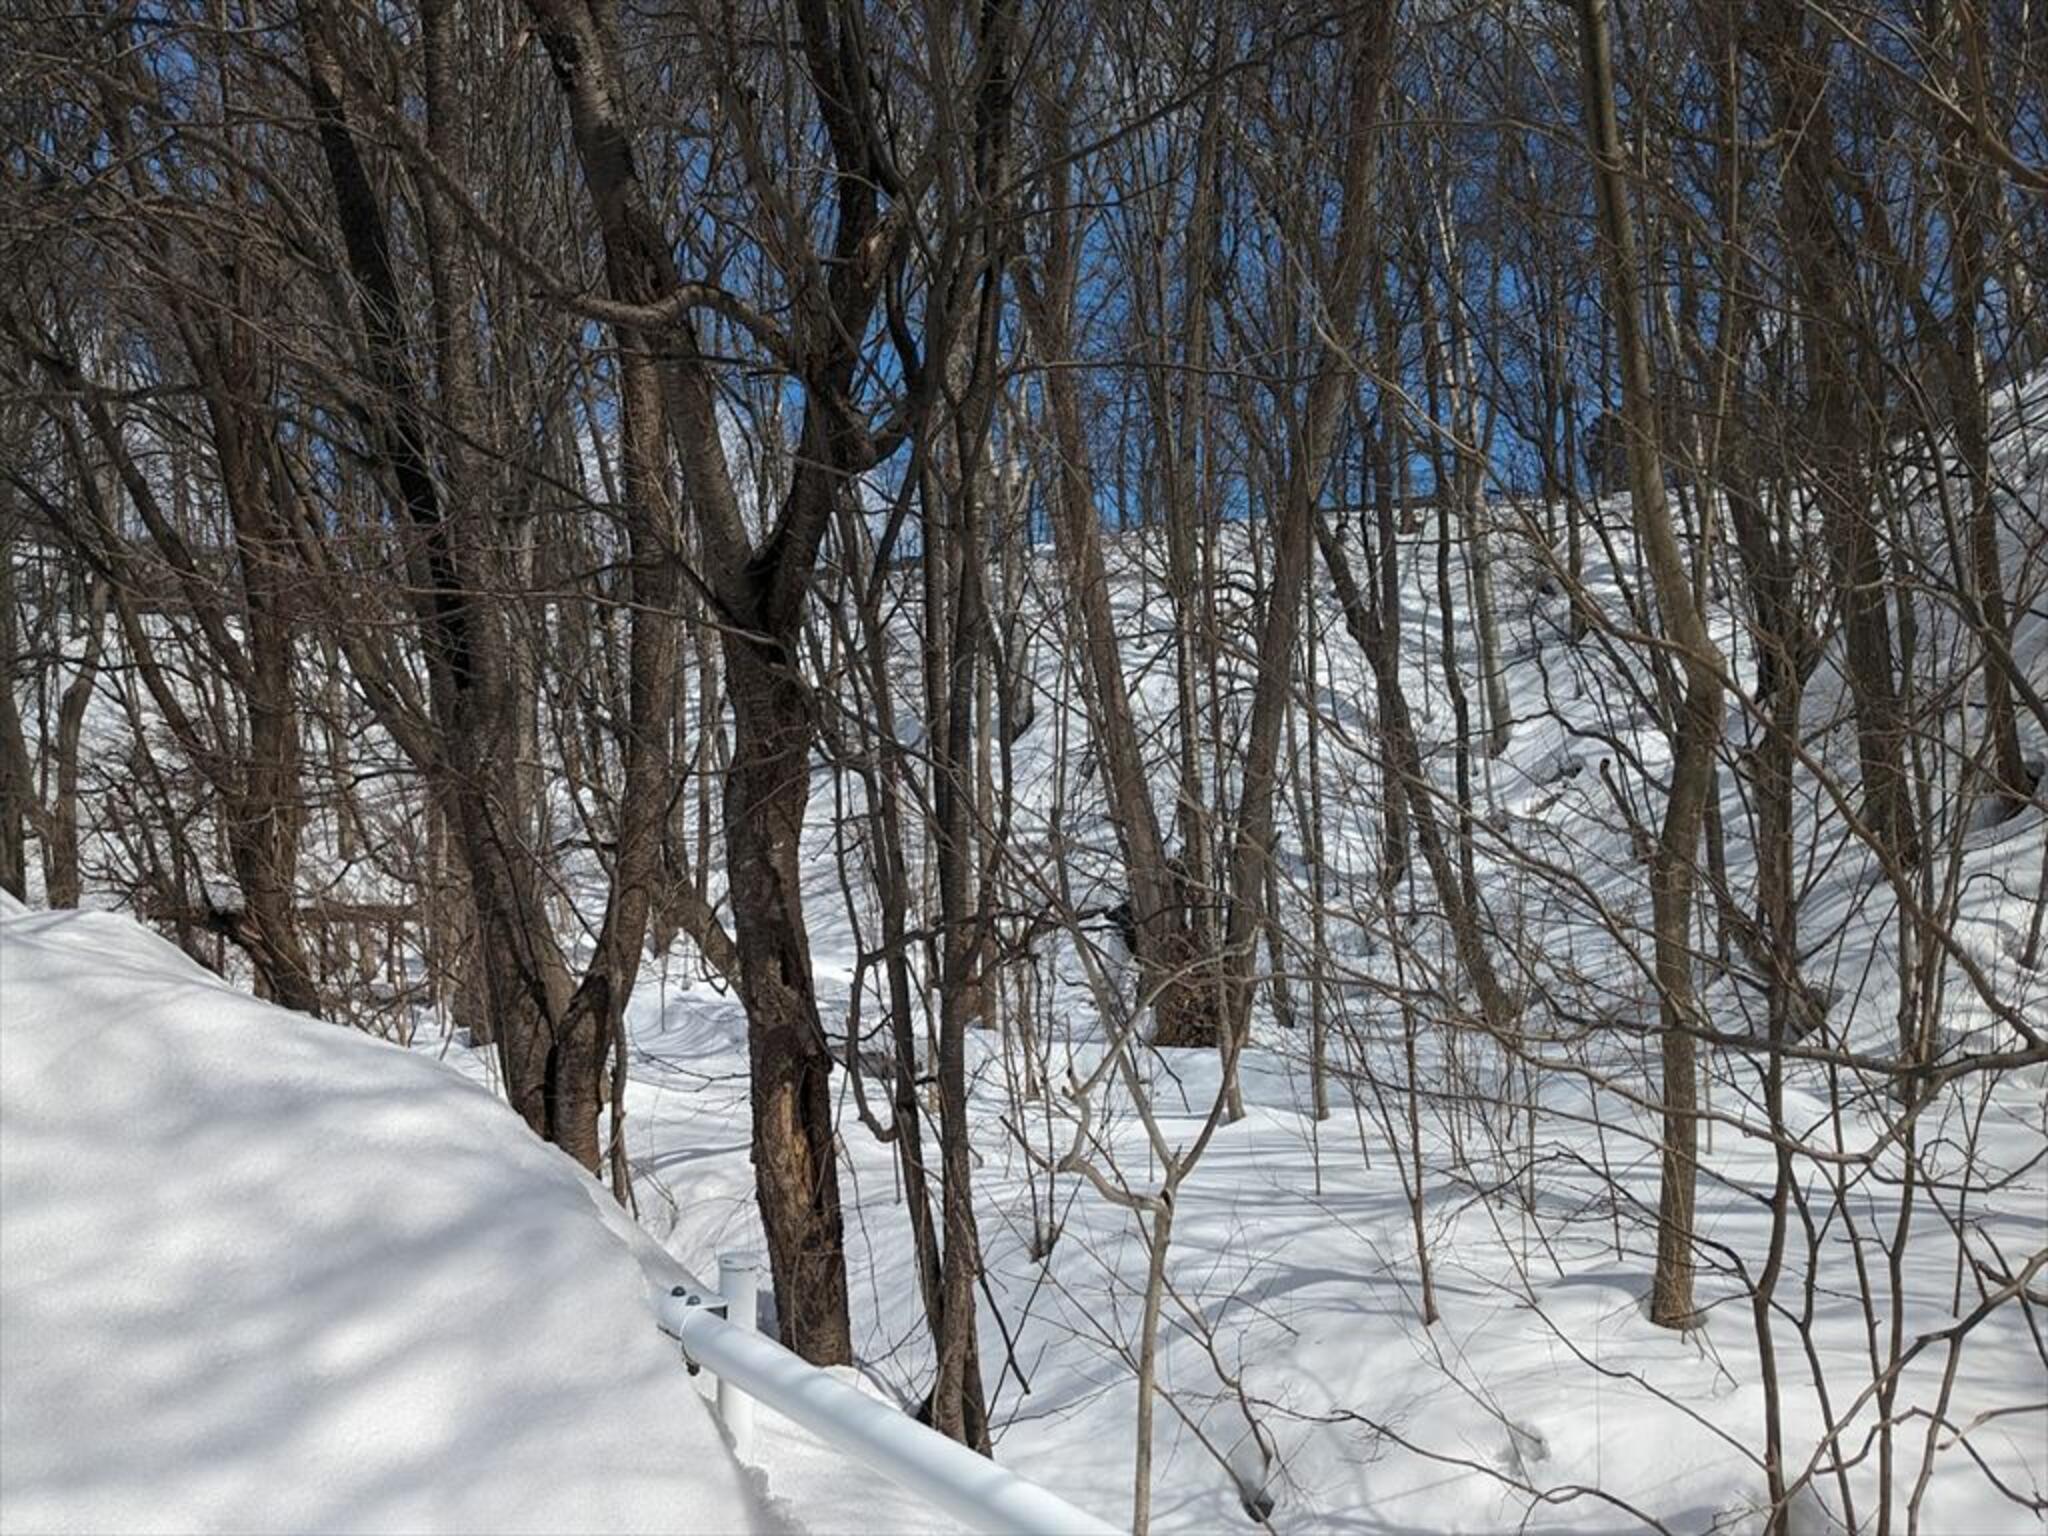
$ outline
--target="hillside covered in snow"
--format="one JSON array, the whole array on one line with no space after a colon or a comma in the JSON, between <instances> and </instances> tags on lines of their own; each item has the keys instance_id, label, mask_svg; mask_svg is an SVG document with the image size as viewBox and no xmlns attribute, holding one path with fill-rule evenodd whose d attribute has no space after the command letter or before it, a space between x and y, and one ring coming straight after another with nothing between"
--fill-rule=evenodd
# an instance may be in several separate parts
<instances>
[{"instance_id":1,"label":"hillside covered in snow","mask_svg":"<svg viewBox=\"0 0 2048 1536\"><path fill-rule=\"evenodd\" d=\"M933 1533L967 1525L1356 1536L2048 1536L2048 37L2039 6L1954 0L979 0L241 0L42 4L0 18L0 1528Z\"/></svg>"},{"instance_id":2,"label":"hillside covered in snow","mask_svg":"<svg viewBox=\"0 0 2048 1536\"><path fill-rule=\"evenodd\" d=\"M660 1258L596 1188L492 1099L427 1057L289 1014L234 991L123 916L73 912L29 913L0 896L0 1525L8 1532L565 1531L778 1531L653 1319Z\"/></svg>"}]
</instances>

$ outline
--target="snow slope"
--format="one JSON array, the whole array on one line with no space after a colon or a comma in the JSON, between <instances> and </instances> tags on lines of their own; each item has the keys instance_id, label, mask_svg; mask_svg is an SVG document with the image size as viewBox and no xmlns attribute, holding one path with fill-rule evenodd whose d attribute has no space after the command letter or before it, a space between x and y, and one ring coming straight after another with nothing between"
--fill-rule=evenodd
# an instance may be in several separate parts
<instances>
[{"instance_id":1,"label":"snow slope","mask_svg":"<svg viewBox=\"0 0 2048 1536\"><path fill-rule=\"evenodd\" d=\"M1246 1487L1275 1501L1267 1528L1293 1532L1762 1530L1764 1377L1748 1295L1769 1240L1770 1144L1763 1140L1759 1052L1707 1050L1699 1329L1677 1334L1644 1317L1658 1197L1654 996L1644 978L1649 887L1617 801L1652 826L1670 753L1646 708L1648 676L1627 647L1569 644L1562 595L1504 568L1502 625L1513 728L1505 752L1475 764L1484 828L1477 871L1514 961L1548 1005L1528 1012L1546 1065L1526 1089L1490 1046L1426 1016L1412 1071L1393 1005L1421 962L1456 975L1427 893L1402 915L1414 951L1403 960L1375 929L1377 781L1369 759L1372 682L1324 587L1316 599L1331 893L1333 1115L1311 1114L1303 1038L1260 1008L1243 1065L1247 1117L1220 1130L1175 1205L1152 1487L1155 1532L1248 1531ZM1964 1147L1975 1150L1965 1212L1946 1222L1921 1195L1889 1295L1885 1243L1907 1229L1887 1082L1807 1061L1787 1070L1785 1125L1801 1147L1795 1227L1772 1328L1792 1472L1817 1471L1788 1512L1800 1536L1869 1527L1879 1474L1870 1391L1888 1324L1931 1344L1898 1374L1898 1523L1941 1534L2048 1531L2048 1381L2037 1318L2011 1304L1943 1345L1997 1273L2048 1247L2048 1101L2039 1072L1967 1080L1920 1116L1921 1165L1957 1182ZM1137 1220L1054 1163L1075 1114L1060 1088L1099 1058L1103 1032L1072 941L1038 945L1034 1031L1054 1093L1020 1097L1017 1037L976 1030L968 1046L975 1191L988 1288L980 1340L999 1460L1109 1519L1129 1514L1145 1243ZM687 1259L761 1243L749 1160L745 1017L681 958L646 975L631 1002L627 1136L644 1220ZM1886 1052L1897 1031L1896 913L1833 799L1807 774L1798 809L1809 974L1840 998L1820 1039L1833 1050ZM1072 882L1076 906L1114 896L1115 844L1062 658L1075 653L1051 593L1033 649L1039 720L1014 749L1013 844ZM855 1349L870 1384L911 1405L932 1376L894 1153L860 1125L846 1073L837 1073ZM1954 933L2018 1013L2048 1018L2048 973L2017 960L2041 884L2048 817L2037 807L1954 840ZM839 887L865 856L849 811L820 772L807 831L805 907L826 1027L885 1051L873 988L854 1015L850 982L876 928ZM1999 402L2016 662L2037 688L2048 688L2048 583L2037 534L2048 495L2048 374ZM1158 596L1158 557L1133 533L1108 552L1124 662L1162 807L1172 802L1171 616ZM1403 550L1404 683L1440 789L1451 788L1432 530ZM1213 1053L1147 1050L1139 1058L1166 1142L1184 1149L1200 1135L1218 1087ZM1855 745L1832 652L1806 694L1805 739L1836 780L1853 784ZM1132 1105L1109 1088L1096 1104L1089 1153L1148 1192L1159 1173ZM1608 506L1613 557L1589 556L1590 595L1626 629L1622 582L1640 587L1620 505ZM1751 900L1756 873L1741 785L1722 768L1731 889ZM1949 1041L2000 1040L1983 1002L1958 984L1946 991L1940 1024ZM1440 1322L1422 1324L1409 1168L1419 1166ZM1760 1034L1761 993L1706 971L1715 1020ZM1710 617L1744 681L1756 667L1729 585ZM770 1488L787 1488L794 1436L758 1450ZM1931 610L1920 626L1964 674L1969 651ZM1247 570L1249 529L1222 530L1224 572ZM1540 1110L1519 1128L1485 1105L1531 1092ZM914 751L919 700L906 684L897 716ZM1515 856L1532 850L1563 874L1538 881ZM1830 1421L1844 1424L1843 1471L1824 1452ZM1958 709L1948 771L1973 745ZM2028 719L2022 748L2048 758L2048 738ZM1416 1132L1402 1122L1411 1080L1421 1102Z\"/></svg>"},{"instance_id":2,"label":"snow slope","mask_svg":"<svg viewBox=\"0 0 2048 1536\"><path fill-rule=\"evenodd\" d=\"M281 1012L233 991L125 917L25 911L0 894L0 1334L0 1530L750 1531L770 1527L702 1399L651 1322L646 1244L572 1164L533 1138L507 1109L430 1058Z\"/></svg>"},{"instance_id":3,"label":"snow slope","mask_svg":"<svg viewBox=\"0 0 2048 1536\"><path fill-rule=\"evenodd\" d=\"M1539 1002L1540 1070L1509 1064L1441 1005L1457 968L1424 876L1409 880L1394 947L1378 905L1374 688L1318 580L1304 688L1326 720L1332 1116L1310 1113L1304 1031L1281 1027L1263 987L1243 1068L1248 1115L1218 1134L1177 1196L1155 1436L1153 1530L1251 1530L1246 1489L1273 1501L1268 1529L1363 1536L1399 1531L1755 1531L1762 1529L1764 1379L1748 1288L1767 1242L1772 1177L1758 1051L1709 1048L1702 1178L1702 1326L1683 1335L1641 1314L1658 1202L1655 997L1646 979L1648 878L1627 822L1652 827L1669 758L1639 645L1567 640L1565 600L1503 537L1497 576L1510 726L1504 751L1476 761L1477 872L1504 954ZM545 1167L545 1199L508 1198L499 1182L441 1196L479 1287L538 1307L559 1292L564 1319L538 1332L529 1318L501 1324L503 1359L447 1373L487 1383L423 1431L399 1431L404 1472L380 1492L326 1507L356 1479L348 1455L302 1473L295 1448L265 1459L241 1441L303 1432L259 1405L218 1448L152 1418L151 1394L219 1345L159 1360L142 1388L97 1389L28 1351L45 1328L7 1319L0 1524L27 1530L63 1514L54 1484L230 1451L288 1507L171 1504L153 1488L66 1506L75 1525L233 1509L242 1524L564 1525L575 1529L711 1520L720 1507L665 1493L677 1460L644 1442L657 1428L703 1430L642 1339L617 1351L600 1392L565 1342L629 1312L618 1249L579 1221L596 1276L547 1249L528 1224L590 1201L573 1173L476 1100L433 1116L404 1176L347 1202L420 1249L364 1279L364 1292L428 1292L411 1323L468 1300L414 1202L463 1161L505 1184ZM1952 1210L1921 1193L1909 1229L1886 1074L1796 1060L1785 1072L1799 1216L1771 1323L1794 1473L1817 1472L1789 1511L1799 1534L1868 1526L1879 1477L1869 1396L1888 1330L1931 1344L1898 1373L1895 1503L1927 1533L2048 1532L2048 1357L2036 1311L2010 1304L1954 1334L1989 1279L2048 1248L2048 1083L2039 1072L1973 1075L1919 1117L1919 1166L1965 1192ZM305 1052L369 1061L361 1043L254 1009L119 922L17 919L0 953L8 1022L6 1307L57 1305L31 1278L17 1302L16 1209L39 1184L112 1210L81 1231L72 1306L134 1307L125 1266L190 1240L158 1197L185 1200L182 1168L135 1171L177 1128L216 1054L236 1074L280 1075L289 1107L254 1135L195 1125L209 1158L233 1161L251 1209L289 1209L295 1223L357 1174L341 1166L399 1110L428 1064L377 1063L380 1088L313 1092ZM1050 1093L1020 1094L1020 1036L979 1030L969 1043L975 1194L988 1291L979 1321L998 1460L1110 1520L1129 1512L1145 1243L1137 1221L1071 1172L1049 1173L1075 1122L1064 1088L1103 1048L1101 1021L1071 934L1036 946L1031 1021ZM746 1021L686 948L648 964L631 1000L626 1141L645 1225L670 1253L701 1269L727 1250L762 1248L750 1161ZM1882 1058L1897 1037L1897 915L1868 850L1847 833L1857 753L1832 647L1805 692L1796 812L1804 974L1833 1002L1817 1045ZM2016 1015L2048 1018L2048 970L2019 957L2043 899L2048 816L2039 806L1991 824L1966 814L1955 773L1976 749L1968 638L1936 603L1919 612L1920 686L1953 701L1932 770L1958 949ZM1054 560L1039 551L1020 577L1037 721L1014 747L1013 855L1080 907L1117 896L1115 841L1067 662L1075 654ZM198 1068L173 1080L149 1029L116 1030L94 1087L21 1080L34 944L90 951L104 996L168 973L204 1013L260 1018L281 1049L260 1063L179 1033ZM931 1372L894 1152L860 1124L847 1072L835 1073L857 1369L868 1391L914 1405ZM884 1048L874 981L852 1010L855 967L875 940L856 787L817 768L805 847L805 909L823 1015ZM2000 502L2016 664L2048 691L2048 373L1997 401ZM777 1415L762 1412L752 1458L782 1518L822 1532L944 1527ZM1155 804L1172 802L1172 622L1145 533L1115 539L1108 553L1125 672L1155 776ZM1449 794L1453 709L1438 641L1443 620L1432 527L1403 541L1402 678L1438 791ZM1169 1143L1199 1135L1217 1088L1208 1052L1138 1053ZM1588 595L1625 636L1642 583L1623 506L1588 550ZM1130 1098L1111 1087L1094 1107L1093 1153L1143 1192L1158 1177ZM1251 526L1220 531L1218 604L1233 638L1251 633ZM567 1489L595 1473L583 1437L631 1424L626 1466L659 1466L638 1494ZM1737 967L1703 965L1701 984L1717 1025L1761 1036L1762 993ZM1729 764L1721 769L1728 881L1738 904L1755 898L1751 819ZM1946 987L1938 1020L1944 1050L1997 1044L2001 1027L1971 988ZM1744 687L1757 660L1734 600L1739 572L1720 570L1709 621ZM305 1333L306 1312L231 1274L221 1314ZM488 1085L489 1052L470 1052L423 1008L401 1036ZM345 1413L346 1343L297 1344L327 1417ZM1249 651L1233 650L1208 737L1241 733ZM907 624L896 718L913 761L921 728L913 632ZM1422 1324L1410 1179L1419 1181L1440 1321ZM1282 816L1283 908L1299 927L1308 865ZM33 1180L16 1170L34 1104L37 1135L79 1144ZM126 888L117 839L103 825L87 840L100 896ZM58 1382L84 1427L74 1456L24 1366ZM131 1074L138 1106L124 1163L98 1130ZM124 773L122 711L111 684L86 725ZM335 868L333 889L385 898L373 870ZM1415 1061L1391 998L1424 998ZM101 1328L124 1352L151 1318L115 1316ZM84 989L47 994L65 1018L96 1015ZM572 892L601 883L594 858L566 866ZM2048 734L2022 717L2022 751L2048 760ZM489 1123L487 1157L444 1146ZM598 821L557 786L563 827ZM1924 523L1935 501L1916 480L1899 490ZM189 1254L178 1286L222 1289ZM1914 558L1939 562L1939 529L1920 528ZM1831 1422L1842 1426L1841 1471L1822 1465ZM1497 1107L1533 1095L1538 1113L1511 1121ZM1730 753L1752 728L1731 699Z\"/></svg>"}]
</instances>

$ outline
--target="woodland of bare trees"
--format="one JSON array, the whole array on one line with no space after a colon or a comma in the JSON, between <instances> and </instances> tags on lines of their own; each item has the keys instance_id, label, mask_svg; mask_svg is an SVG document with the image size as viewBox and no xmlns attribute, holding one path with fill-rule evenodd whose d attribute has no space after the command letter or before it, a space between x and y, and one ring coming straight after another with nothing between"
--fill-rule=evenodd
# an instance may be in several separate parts
<instances>
[{"instance_id":1,"label":"woodland of bare trees","mask_svg":"<svg viewBox=\"0 0 2048 1536\"><path fill-rule=\"evenodd\" d=\"M1431 1200L1473 1197L1539 1209L1555 1090L1625 1107L1647 1198L1599 1174L1655 1324L1685 1330L1732 1293L1769 1379L1751 1444L1768 1529L1814 1493L1851 1529L1914 1529L1937 1434L1893 1400L1909 1362L2010 1311L2042 1357L2048 1232L2000 1246L1969 1227L1972 1192L2007 1175L1936 1122L2046 1068L2048 527L2015 468L2048 450L2023 388L2048 357L2048 20L2035 0L1513 0L627 3L610 0L11 0L0 35L0 886L48 904L117 904L276 1003L404 1042L476 1048L524 1122L635 1204L629 1005L670 962L745 1009L757 1209L781 1340L816 1364L853 1362L860 1291L847 1263L846 1141L889 1143L929 1350L922 1414L987 1451L998 1383L976 1187L982 1134L1012 1144L1045 1188L1039 1248L1061 1242L1058 1186L1127 1211L1144 1250L1132 1521L1148 1528L1161 1330L1177 1328L1176 1202L1243 1115L1250 1051L1298 1064L1319 1135L1401 1170L1420 1313L1437 1319ZM1810 1331L1819 1254L1851 1244L1865 1369L1823 1382ZM1698 1230L1730 1144L1763 1157L1764 1246L1739 1253ZM1932 1230L1954 1251L1957 1322L1939 1339L1903 1324L1901 1253ZM1963 932L1977 848L2016 836L2003 948ZM1152 1061L1179 1050L1217 1063L1192 1136L1163 1127ZM1607 868L1543 817L1571 795L1620 834ZM820 990L819 925L851 933L851 981ZM1827 1082L1833 1121L1792 1124L1787 1082ZM1788 1428L1779 1375L1822 1398L1818 1432ZM1849 863L1865 871L1852 909L1814 893ZM1867 1174L1892 1191L1882 1226L1850 1194ZM1113 1118L1148 1149L1136 1164L1100 1133ZM1606 689L1600 730L1562 709ZM1003 1061L998 1113L977 1063Z\"/></svg>"}]
</instances>

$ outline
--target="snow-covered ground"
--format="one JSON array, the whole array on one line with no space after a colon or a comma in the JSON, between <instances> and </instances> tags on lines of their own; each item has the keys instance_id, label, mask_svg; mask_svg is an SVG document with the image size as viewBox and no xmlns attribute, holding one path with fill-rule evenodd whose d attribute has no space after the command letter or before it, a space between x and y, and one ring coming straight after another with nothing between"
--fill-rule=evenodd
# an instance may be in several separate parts
<instances>
[{"instance_id":1,"label":"snow-covered ground","mask_svg":"<svg viewBox=\"0 0 2048 1536\"><path fill-rule=\"evenodd\" d=\"M1646 981L1648 881L1617 800L1653 827L1668 750L1641 700L1652 684L1630 647L1566 641L1564 599L1527 568L1500 572L1506 684L1515 720L1506 751L1478 765L1484 886L1536 1002L1526 1018L1541 1066L1508 1072L1490 1043L1426 1016L1418 1049L1422 1181L1440 1321L1424 1327L1407 1179L1406 1083L1393 951L1338 922L1334 1115L1311 1115L1304 1040L1261 1011L1244 1069L1247 1116L1222 1130L1177 1200L1168 1275L1152 1517L1155 1531L1247 1530L1246 1488L1272 1498L1271 1529L1330 1532L1552 1530L1756 1531L1764 1519L1764 1385L1749 1289L1767 1251L1773 1150L1760 1136L1762 1052L1704 1050L1708 1105L1699 1211L1703 1327L1677 1334L1645 1318L1658 1200L1655 999ZM1790 1477L1815 1472L1790 1509L1800 1536L1868 1523L1878 1475L1874 1383L1890 1356L1892 1248L1902 1342L1932 1339L1899 1374L1892 1410L1899 1523L1932 1533L2040 1531L2048 1508L2048 1385L2039 1304L2000 1306L1952 1342L1941 1335L1981 1301L1998 1255L2009 1274L2048 1245L2048 1104L2042 1072L1962 1079L1918 1119L1919 1176L1972 1177L1917 1202L1906 1225L1894 1102L1883 1074L1795 1061L1784 1094L1799 1196L1773 1324ZM1137 1220L1072 1173L1051 1174L1076 1112L1057 1085L1098 1056L1105 1036L1073 944L1043 945L1039 1030L1056 1091L1020 1103L1018 1042L979 1032L972 1043L977 1202L991 1297L980 1335L1000 1460L1110 1519L1128 1518L1145 1243ZM628 1139L644 1222L690 1262L759 1242L750 1166L744 1015L677 961L644 978L632 1002ZM1813 1048L1880 1057L1897 1050L1898 934L1890 892L1842 820L1856 757L1836 655L1828 654L1806 692L1806 750L1845 803L1808 770L1798 801L1806 974L1836 998ZM892 1151L864 1129L839 1075L856 1347L870 1380L911 1406L929 1383L930 1363ZM2037 901L2048 822L2038 807L1953 837L1953 934L2007 1006L2048 1021L2048 972L2019 965L2020 936ZM1041 710L1014 759L1017 844L1050 847L1054 813L1077 883L1114 862L1077 706L1056 673L1065 644L1049 634L1035 649ZM2037 526L2048 485L2048 377L2002 402L2001 472L2020 667L2048 688L2048 580ZM842 1034L861 934L841 892L841 858L862 858L822 770L814 790L807 899L826 1029ZM1163 727L1174 709L1167 608L1135 538L1112 553L1126 670L1143 724ZM1376 813L1362 730L1326 746L1332 903L1371 912ZM1405 681L1427 749L1449 732L1430 536L1407 552ZM1140 1061L1169 1145L1193 1143L1218 1092L1213 1055L1146 1051ZM1334 722L1370 722L1372 685L1325 589L1317 701ZM1098 1092L1091 1155L1145 1193L1158 1176L1143 1125L1113 1085ZM1732 972L1703 981L1715 1027L1761 1038L1762 992ZM2007 1044L1986 1006L1958 981L1940 1005L1943 1046ZM1722 767L1730 887L1744 901L1755 880L1745 788ZM1711 617L1739 679L1754 680L1754 654L1724 591ZM1627 629L1620 589L1642 576L1594 554L1591 593ZM1951 615L1927 612L1921 644L1966 661ZM1423 912L1419 959L1455 976L1447 943ZM1539 1106L1532 1120L1472 1106L1527 1091ZM760 1451L770 1487L799 1435ZM1173 734L1153 730L1165 810ZM2029 719L2024 749L2038 761L2048 746ZM1833 1420L1846 1470L1824 1449ZM1954 738L1943 773L1975 746Z\"/></svg>"},{"instance_id":2,"label":"snow-covered ground","mask_svg":"<svg viewBox=\"0 0 2048 1536\"><path fill-rule=\"evenodd\" d=\"M25 912L0 892L0 1457L0 1529L17 1533L143 1531L744 1531L778 1529L652 1317L662 1256L568 1160L536 1141L506 1107L430 1058L277 1010L234 991L124 916Z\"/></svg>"},{"instance_id":3,"label":"snow-covered ground","mask_svg":"<svg viewBox=\"0 0 2048 1536\"><path fill-rule=\"evenodd\" d=\"M1766 1248L1774 1158L1761 1126L1760 1051L1706 1050L1699 1329L1678 1334L1645 1320L1657 1194L1655 995L1645 981L1647 880L1622 809L1653 825L1669 750L1650 720L1641 646L1567 640L1563 598L1504 546L1499 579L1510 740L1476 767L1482 886L1528 1008L1536 1066L1514 1065L1435 1003L1421 1018L1412 1077L1395 995L1458 990L1424 873L1403 897L1401 946L1376 908L1373 688L1326 588L1317 592L1328 885L1332 925L1333 1115L1311 1114L1305 1039L1261 1009L1243 1066L1246 1117L1221 1129L1176 1201L1162 1340L1152 1526L1162 1533L1246 1529L1249 1488L1279 1531L1756 1530L1762 1517L1764 1387L1748 1291ZM242 1001L115 918L31 917L6 921L5 1523L29 1531L52 1523L631 1528L766 1518L817 1532L944 1528L768 1413L750 1458L765 1498L757 1510L647 1317L621 1220L588 1182L438 1067ZM1898 1376L1893 1489L1926 1533L2041 1531L2048 1504L2048 1379L2040 1304L2006 1303L1951 1341L1999 1263L2010 1273L2048 1245L2048 1104L2040 1071L1961 1078L1919 1117L1919 1173L1973 1171L1959 1205L1921 1188L1908 1226L1888 1079L1836 1061L1792 1063L1783 1106L1800 1198L1773 1326L1792 1474L1820 1468L1791 1511L1800 1536L1866 1520L1877 1475L1871 1389L1891 1342L1935 1338ZM1019 1096L1019 1037L979 1032L971 1042L976 1194L989 1286L980 1340L999 1460L1112 1521L1129 1517L1144 1242L1136 1217L1048 1164L1068 1145L1075 1108L1061 1088L1104 1050L1104 1028L1071 938L1040 945L1036 1029L1054 1091ZM646 968L631 1002L628 1119L645 1273L660 1275L654 1245L701 1273L726 1249L756 1249L744 1017L679 951ZM1806 690L1798 819L1805 975L1835 998L1815 1047L1870 1060L1896 1049L1899 958L1893 898L1814 770L1853 792L1855 746L1833 653ZM1030 562L1038 720L1016 746L1013 845L1092 904L1115 858L1063 640L1053 561ZM909 1406L931 1369L893 1153L865 1129L837 1073L858 1380ZM1993 825L1939 828L1953 940L2007 1007L2048 1020L2048 970L2019 963L2048 831L2039 805ZM2048 375L2001 401L2000 477L2019 666L2048 690L2048 580L2039 528L2048 498ZM872 917L842 897L841 858L859 879L858 817L821 767L813 789L806 903L827 1030L843 1034L856 957L873 942ZM1171 618L1138 536L1111 550L1125 667L1170 815ZM1432 536L1406 550L1404 681L1439 788L1451 786ZM1169 1146L1193 1142L1218 1091L1213 1055L1144 1050L1137 1061ZM1918 643L1930 687L1954 687L1943 774L1974 749L1967 643L1930 607ZM1093 1103L1092 1156L1147 1193L1159 1176L1129 1093L1108 1084ZM1623 584L1642 590L1619 509L1607 509L1614 556L1592 552L1590 594L1625 632ZM1762 994L1731 968L1701 967L1714 1026L1758 1036ZM1958 981L1941 1000L1941 1048L2001 1043L1994 1013ZM1729 889L1754 899L1746 786L1722 764ZM1726 570L1710 618L1739 681L1756 676ZM1416 1160L1441 1320L1424 1327L1409 1192ZM421 1017L415 1044L488 1086L494 1065ZM1298 845L1282 813L1290 920L1303 914ZM1229 528L1221 564L1241 593L1251 529ZM1839 1475L1820 1450L1827 1421L1846 1421ZM914 739L918 688L905 667L898 719Z\"/></svg>"}]
</instances>

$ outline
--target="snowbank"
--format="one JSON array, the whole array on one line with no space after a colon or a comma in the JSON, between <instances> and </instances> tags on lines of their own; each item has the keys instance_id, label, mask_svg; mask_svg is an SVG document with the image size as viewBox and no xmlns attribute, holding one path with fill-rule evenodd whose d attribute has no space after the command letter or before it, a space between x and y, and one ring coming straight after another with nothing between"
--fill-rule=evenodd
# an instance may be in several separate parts
<instances>
[{"instance_id":1,"label":"snowbank","mask_svg":"<svg viewBox=\"0 0 2048 1536\"><path fill-rule=\"evenodd\" d=\"M275 1010L227 988L127 919L91 913L28 913L9 902L0 917L0 1530L752 1531L767 1523L700 1396L650 1322L647 1251L579 1170L532 1138L503 1105L431 1059Z\"/></svg>"}]
</instances>

